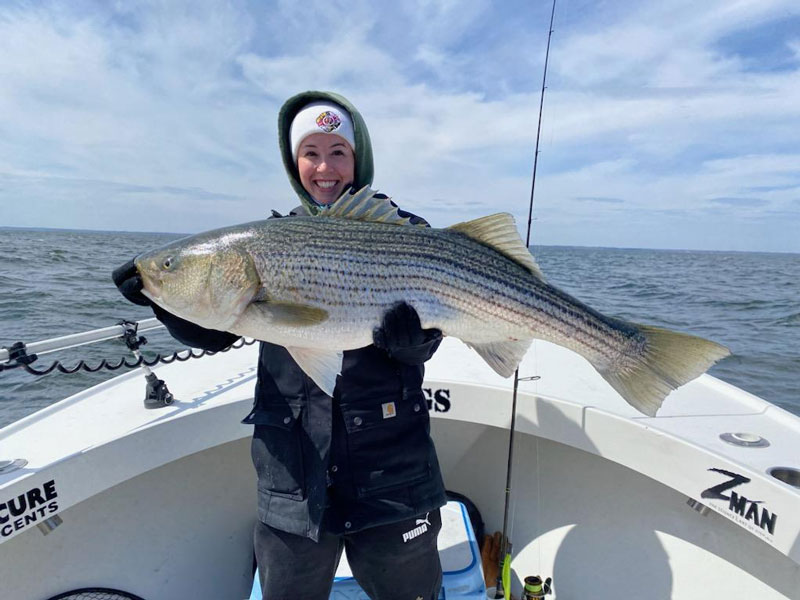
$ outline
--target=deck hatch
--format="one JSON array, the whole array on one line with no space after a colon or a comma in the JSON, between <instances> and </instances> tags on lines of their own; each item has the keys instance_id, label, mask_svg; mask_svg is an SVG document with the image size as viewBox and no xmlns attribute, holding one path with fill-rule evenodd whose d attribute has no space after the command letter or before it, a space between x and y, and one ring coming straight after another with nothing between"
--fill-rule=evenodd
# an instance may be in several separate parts
<instances>
[{"instance_id":1,"label":"deck hatch","mask_svg":"<svg viewBox=\"0 0 800 600\"><path fill-rule=\"evenodd\" d=\"M20 459L8 460L0 460L0 474L6 474L20 469L27 465L27 459L18 458Z\"/></svg>"},{"instance_id":2,"label":"deck hatch","mask_svg":"<svg viewBox=\"0 0 800 600\"><path fill-rule=\"evenodd\" d=\"M770 446L769 441L757 434L742 432L733 433L727 432L720 435L720 439L730 444L742 447L759 447L761 448Z\"/></svg>"}]
</instances>

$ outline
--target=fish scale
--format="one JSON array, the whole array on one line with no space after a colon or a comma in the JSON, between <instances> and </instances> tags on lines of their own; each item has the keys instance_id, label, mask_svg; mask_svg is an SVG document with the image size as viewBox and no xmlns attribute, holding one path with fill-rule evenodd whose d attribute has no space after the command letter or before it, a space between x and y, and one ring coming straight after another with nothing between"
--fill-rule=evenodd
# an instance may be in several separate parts
<instances>
[{"instance_id":1,"label":"fish scale","mask_svg":"<svg viewBox=\"0 0 800 600\"><path fill-rule=\"evenodd\" d=\"M626 339L601 316L593 318L583 305L576 300L546 285L515 263L508 261L493 249L454 232L345 221L323 220L301 216L297 221L307 221L284 231L281 241L289 247L302 246L303 240L313 239L294 260L315 275L296 295L282 296L280 282L271 280L270 269L263 269L262 280L278 299L348 307L353 307L352 289L369 289L370 304L361 306L364 323L355 322L351 313L338 319L332 310L330 326L347 336L351 328L364 332L378 325L381 314L394 304L408 298L408 285L418 278L425 278L427 294L413 302L425 327L436 327L452 335L475 343L496 340L498 329L510 331L508 338L535 337L564 345L594 359L608 361L620 354ZM333 345L364 343L363 335L358 341L335 339ZM288 270L286 278L294 288L297 282L294 271ZM337 295L319 297L319 290L333 289ZM525 335L517 334L521 322L531 326ZM311 271L305 261L311 262L315 269ZM333 284L337 276L346 278Z\"/></svg>"},{"instance_id":2,"label":"fish scale","mask_svg":"<svg viewBox=\"0 0 800 600\"><path fill-rule=\"evenodd\" d=\"M375 305L383 309L402 299L400 294L419 281L420 288L461 299L462 305L479 304L480 295L490 298L505 291L489 278L466 277L468 270L457 266L464 257L447 252L450 245L444 240L424 240L429 247L433 245L435 251L420 252L418 236L424 236L427 230L413 230L417 235L413 237L407 233L395 241L397 227L383 226L383 236L373 232L370 238L344 253L333 249L345 247L351 239L359 240L361 236L341 235L339 230L344 229L348 234L350 227L323 223L312 224L313 234L304 228L299 234L313 236L315 243L307 248L305 256L295 257L301 262L314 260L314 270L306 269L306 288L297 288L297 279L293 272L287 272L285 277L272 275L268 267L263 269L262 279L267 287L275 290L276 297L280 298L281 281L288 281L288 287L299 289L300 295L309 298L317 295L319 289L329 286L331 278L342 278L336 289L337 296L327 297L329 301L350 304L352 289L369 290ZM418 306L422 319L427 322L425 312L436 312L441 300L430 306ZM412 249L405 253L397 253L397 245L407 245ZM512 300L506 292L505 298ZM520 294L518 301L524 301Z\"/></svg>"},{"instance_id":3,"label":"fish scale","mask_svg":"<svg viewBox=\"0 0 800 600\"><path fill-rule=\"evenodd\" d=\"M654 414L668 392L698 375L729 352L724 347L697 337L607 317L545 281L518 234L511 215L495 215L441 229L413 226L385 200L376 199L370 189L345 196L318 216L271 219L192 236L146 254L136 260L148 296L164 308L205 327L218 328L286 346L300 365L327 393L332 393L343 350L369 345L385 311L403 301L415 307L424 328L436 328L469 344L501 375L511 375L533 338L548 340L582 354L627 401L646 414ZM369 220L373 214L381 214L380 221Z\"/></svg>"}]
</instances>

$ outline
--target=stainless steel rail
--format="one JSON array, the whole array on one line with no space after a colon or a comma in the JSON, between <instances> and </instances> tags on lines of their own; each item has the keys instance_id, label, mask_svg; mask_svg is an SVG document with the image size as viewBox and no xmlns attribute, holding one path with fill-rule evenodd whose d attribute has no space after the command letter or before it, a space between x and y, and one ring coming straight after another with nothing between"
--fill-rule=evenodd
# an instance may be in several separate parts
<instances>
[{"instance_id":1,"label":"stainless steel rail","mask_svg":"<svg viewBox=\"0 0 800 600\"><path fill-rule=\"evenodd\" d=\"M116 338L123 337L125 330L121 324L109 327L63 336L26 344L26 353L39 355ZM164 327L156 318L149 318L137 322L138 326L137 332L140 333ZM9 362L9 352L7 348L0 348L0 363Z\"/></svg>"}]
</instances>

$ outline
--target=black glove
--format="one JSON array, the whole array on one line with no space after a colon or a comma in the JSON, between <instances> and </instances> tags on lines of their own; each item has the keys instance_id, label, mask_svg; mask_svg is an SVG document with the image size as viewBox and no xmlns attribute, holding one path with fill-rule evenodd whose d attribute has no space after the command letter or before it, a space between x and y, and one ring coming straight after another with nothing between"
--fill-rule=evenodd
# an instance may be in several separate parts
<instances>
[{"instance_id":1,"label":"black glove","mask_svg":"<svg viewBox=\"0 0 800 600\"><path fill-rule=\"evenodd\" d=\"M132 259L113 271L112 278L119 290L127 300L138 305L149 306L153 309L155 315L167 328L170 334L180 342L189 346L214 351L218 351L228 347L240 337L238 335L204 328L172 314L154 303L142 294L143 283Z\"/></svg>"},{"instance_id":2,"label":"black glove","mask_svg":"<svg viewBox=\"0 0 800 600\"><path fill-rule=\"evenodd\" d=\"M384 350L392 357L402 362L410 364L420 364L428 359L436 348L442 336L441 331L437 329L422 329L418 314L414 308L407 303L403 302L392 307L384 316L381 327L373 329L373 342L375 346Z\"/></svg>"},{"instance_id":3,"label":"black glove","mask_svg":"<svg viewBox=\"0 0 800 600\"><path fill-rule=\"evenodd\" d=\"M143 284L141 277L134 264L133 258L113 271L112 278L115 284L124 297L129 301L135 304L143 306L151 306L152 304L150 300L142 294Z\"/></svg>"}]
</instances>

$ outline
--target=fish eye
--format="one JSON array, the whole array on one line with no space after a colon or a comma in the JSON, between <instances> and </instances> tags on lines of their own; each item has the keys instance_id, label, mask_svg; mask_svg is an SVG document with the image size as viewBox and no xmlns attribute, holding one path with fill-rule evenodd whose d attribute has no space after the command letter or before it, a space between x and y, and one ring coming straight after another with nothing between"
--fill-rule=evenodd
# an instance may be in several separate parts
<instances>
[{"instance_id":1,"label":"fish eye","mask_svg":"<svg viewBox=\"0 0 800 600\"><path fill-rule=\"evenodd\" d=\"M169 257L165 258L162 264L163 268L167 270L169 270L172 266L174 262L173 257L169 256Z\"/></svg>"}]
</instances>

